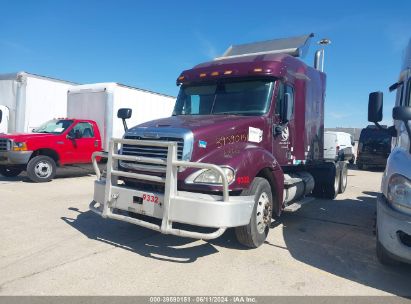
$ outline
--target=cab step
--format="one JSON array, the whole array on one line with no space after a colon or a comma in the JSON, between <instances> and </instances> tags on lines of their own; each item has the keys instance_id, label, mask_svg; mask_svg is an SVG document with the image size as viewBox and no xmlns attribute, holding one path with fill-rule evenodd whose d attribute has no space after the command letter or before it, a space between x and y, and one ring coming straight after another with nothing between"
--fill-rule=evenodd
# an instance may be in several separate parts
<instances>
[{"instance_id":1,"label":"cab step","mask_svg":"<svg viewBox=\"0 0 411 304\"><path fill-rule=\"evenodd\" d=\"M316 199L313 197L306 197L301 200L293 203L285 207L283 211L286 212L295 212L301 208L304 204L311 202Z\"/></svg>"}]
</instances>

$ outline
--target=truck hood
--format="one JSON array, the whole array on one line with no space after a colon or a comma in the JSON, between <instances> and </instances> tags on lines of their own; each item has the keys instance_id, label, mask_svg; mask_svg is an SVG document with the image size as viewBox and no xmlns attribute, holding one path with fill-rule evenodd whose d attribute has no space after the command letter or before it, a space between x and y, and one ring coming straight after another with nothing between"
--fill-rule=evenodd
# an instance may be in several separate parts
<instances>
[{"instance_id":1,"label":"truck hood","mask_svg":"<svg viewBox=\"0 0 411 304\"><path fill-rule=\"evenodd\" d=\"M133 134L157 133L161 138L171 131L182 134L192 133L192 146L190 150L192 150L191 161L200 161L212 153L220 151L220 159L237 154L243 149L244 145L257 145L261 146L269 143L268 129L265 129L267 118L260 116L245 116L223 115L199 115L195 116L175 116L148 122L137 126L129 130L129 133ZM215 158L213 163L220 163Z\"/></svg>"},{"instance_id":2,"label":"truck hood","mask_svg":"<svg viewBox=\"0 0 411 304\"><path fill-rule=\"evenodd\" d=\"M40 139L49 137L54 136L54 134L36 133L22 133L4 134L0 133L0 138L4 138L9 139L14 141L18 141L20 142L24 141Z\"/></svg>"}]
</instances>

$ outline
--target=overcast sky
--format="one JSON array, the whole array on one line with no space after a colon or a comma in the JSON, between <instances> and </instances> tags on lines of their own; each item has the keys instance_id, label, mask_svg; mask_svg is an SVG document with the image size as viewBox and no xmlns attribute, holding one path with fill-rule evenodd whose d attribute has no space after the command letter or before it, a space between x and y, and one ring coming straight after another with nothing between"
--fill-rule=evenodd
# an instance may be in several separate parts
<instances>
[{"instance_id":1,"label":"overcast sky","mask_svg":"<svg viewBox=\"0 0 411 304\"><path fill-rule=\"evenodd\" d=\"M362 127L366 125L368 92L380 90L385 94L384 121L389 124L394 94L387 91L388 86L396 81L399 73L403 51L411 35L411 1L311 1L121 1L74 1L12 1L0 0L0 73L24 71L81 83L118 82L176 96L178 91L175 81L181 71L223 53L229 45L304 34L314 32L316 41L326 36L333 43L326 49L325 66L327 77L326 126ZM312 65L315 44L304 61Z\"/></svg>"}]
</instances>

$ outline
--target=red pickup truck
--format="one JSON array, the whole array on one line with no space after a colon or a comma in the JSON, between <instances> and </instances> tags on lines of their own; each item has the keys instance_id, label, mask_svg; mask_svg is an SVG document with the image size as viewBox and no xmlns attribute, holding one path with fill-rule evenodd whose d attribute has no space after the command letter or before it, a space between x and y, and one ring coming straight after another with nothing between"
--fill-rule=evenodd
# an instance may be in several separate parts
<instances>
[{"instance_id":1,"label":"red pickup truck","mask_svg":"<svg viewBox=\"0 0 411 304\"><path fill-rule=\"evenodd\" d=\"M21 134L0 134L0 174L7 177L11 177L19 175L22 171L26 171L29 178L35 182L46 182L51 180L55 175L57 166L62 166L74 164L78 164L91 163L91 156L93 152L102 150L102 143L99 129L95 121L64 118L65 119L54 119L47 122L38 128L33 130L33 133Z\"/></svg>"}]
</instances>

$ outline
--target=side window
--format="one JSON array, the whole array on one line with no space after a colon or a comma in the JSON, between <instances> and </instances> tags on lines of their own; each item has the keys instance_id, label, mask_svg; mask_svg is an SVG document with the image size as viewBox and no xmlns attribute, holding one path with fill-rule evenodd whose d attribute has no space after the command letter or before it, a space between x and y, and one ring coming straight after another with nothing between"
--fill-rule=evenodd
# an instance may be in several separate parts
<instances>
[{"instance_id":1,"label":"side window","mask_svg":"<svg viewBox=\"0 0 411 304\"><path fill-rule=\"evenodd\" d=\"M76 138L92 138L94 137L94 133L93 126L89 123L85 122L81 122L74 126L74 127L69 133L70 136Z\"/></svg>"},{"instance_id":2,"label":"side window","mask_svg":"<svg viewBox=\"0 0 411 304\"><path fill-rule=\"evenodd\" d=\"M286 85L285 88L285 93L289 93L291 97L291 104L290 102L289 107L290 109L292 114L294 114L294 88L288 85Z\"/></svg>"},{"instance_id":3,"label":"side window","mask_svg":"<svg viewBox=\"0 0 411 304\"><path fill-rule=\"evenodd\" d=\"M275 114L278 114L278 116L281 112L281 110L284 98L284 84L281 82L279 82L278 86L278 93L276 97Z\"/></svg>"},{"instance_id":4,"label":"side window","mask_svg":"<svg viewBox=\"0 0 411 304\"><path fill-rule=\"evenodd\" d=\"M287 84L284 84L280 82L279 85L279 89L278 94L276 98L276 103L275 114L281 115L281 110L284 105L285 95L286 93L290 94L291 100L289 107L290 113L292 113L291 117L293 116L294 110L294 91L293 87Z\"/></svg>"}]
</instances>

